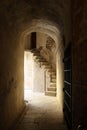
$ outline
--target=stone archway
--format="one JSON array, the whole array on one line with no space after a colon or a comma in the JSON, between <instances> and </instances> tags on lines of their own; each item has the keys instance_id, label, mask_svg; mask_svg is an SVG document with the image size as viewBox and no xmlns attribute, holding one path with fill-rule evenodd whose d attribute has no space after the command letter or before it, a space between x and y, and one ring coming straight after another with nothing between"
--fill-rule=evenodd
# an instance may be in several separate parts
<instances>
[{"instance_id":1,"label":"stone archway","mask_svg":"<svg viewBox=\"0 0 87 130\"><path fill-rule=\"evenodd\" d=\"M25 28L21 34L20 39L20 41L23 45L28 35L33 32L42 32L49 35L49 36L53 38L56 44L56 50L58 50L59 46L61 46L63 44L62 41L62 33L59 26L54 23L48 22L50 21L42 20L32 20L30 24L29 22L29 24L25 26Z\"/></svg>"},{"instance_id":2,"label":"stone archway","mask_svg":"<svg viewBox=\"0 0 87 130\"><path fill-rule=\"evenodd\" d=\"M64 47L62 37L61 33L62 34L59 28L55 24L48 22L50 21L40 20L34 20L30 23L28 24L30 25L26 25L26 27L24 31L22 33L20 37L20 40L21 44L25 45L24 44L26 39L29 34L33 32L42 32L47 34L55 41L56 45L56 65L57 81L56 85L57 87L57 93L58 101L60 105L60 112L62 119L63 117L63 78L64 80L63 76L64 78L63 69L63 65L62 61L63 57L63 51Z\"/></svg>"}]
</instances>

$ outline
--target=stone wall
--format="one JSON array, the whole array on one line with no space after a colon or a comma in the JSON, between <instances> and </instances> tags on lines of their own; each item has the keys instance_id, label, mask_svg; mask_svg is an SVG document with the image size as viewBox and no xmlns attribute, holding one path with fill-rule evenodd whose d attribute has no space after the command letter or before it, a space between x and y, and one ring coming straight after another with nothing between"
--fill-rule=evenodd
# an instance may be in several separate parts
<instances>
[{"instance_id":1,"label":"stone wall","mask_svg":"<svg viewBox=\"0 0 87 130\"><path fill-rule=\"evenodd\" d=\"M57 54L56 60L57 68L56 66L57 76L57 97L59 105L60 110L59 108L60 112L60 116L63 121L64 117L63 115L64 115L63 111L64 101L64 95L63 91L64 85L64 65L63 61L64 55L64 46L60 46L60 47Z\"/></svg>"},{"instance_id":2,"label":"stone wall","mask_svg":"<svg viewBox=\"0 0 87 130\"><path fill-rule=\"evenodd\" d=\"M33 92L37 92L44 93L45 91L45 75L44 68L40 67L40 63L38 62L34 62L33 67L33 71L34 69L33 74Z\"/></svg>"},{"instance_id":3,"label":"stone wall","mask_svg":"<svg viewBox=\"0 0 87 130\"><path fill-rule=\"evenodd\" d=\"M56 67L56 44L54 40L49 36L48 35L43 33L37 32L37 48L42 48L40 49L40 53L49 63L50 64L51 64L55 71Z\"/></svg>"},{"instance_id":4,"label":"stone wall","mask_svg":"<svg viewBox=\"0 0 87 130\"><path fill-rule=\"evenodd\" d=\"M73 87L72 85L73 93L73 129L76 130L77 130L78 125L82 125L82 129L85 130L87 129L87 124L86 126L87 120L87 116L86 118L87 112L87 80L87 1L85 0L76 0L72 1L73 8L72 9L72 13L73 19L72 17L73 33L73 41L72 45L73 49L73 56L72 54L73 62Z\"/></svg>"},{"instance_id":5,"label":"stone wall","mask_svg":"<svg viewBox=\"0 0 87 130\"><path fill-rule=\"evenodd\" d=\"M29 34L25 40L25 46L24 44L25 51L31 49L31 34Z\"/></svg>"},{"instance_id":6,"label":"stone wall","mask_svg":"<svg viewBox=\"0 0 87 130\"><path fill-rule=\"evenodd\" d=\"M6 18L6 14L3 13L1 17L1 10L0 12L1 21L0 28L1 28L0 33L0 129L7 130L8 126L9 128L10 126L18 116L20 114L24 107L23 94L24 81L23 76L24 78L23 70L23 66L24 62L23 57L24 53L23 52L24 50L23 45L20 44L17 38L17 32L15 28L11 28L8 24L9 24Z\"/></svg>"}]
</instances>

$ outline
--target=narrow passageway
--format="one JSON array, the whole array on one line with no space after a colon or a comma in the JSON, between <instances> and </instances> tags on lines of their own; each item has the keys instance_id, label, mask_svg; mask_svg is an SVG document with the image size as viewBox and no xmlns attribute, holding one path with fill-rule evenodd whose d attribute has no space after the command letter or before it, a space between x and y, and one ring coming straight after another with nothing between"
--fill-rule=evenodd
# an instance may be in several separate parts
<instances>
[{"instance_id":1,"label":"narrow passageway","mask_svg":"<svg viewBox=\"0 0 87 130\"><path fill-rule=\"evenodd\" d=\"M69 130L87 130L87 0L0 0L0 130L67 130L67 126ZM24 97L24 93L25 89L29 89L33 91L33 94L29 94L28 90L25 100ZM65 117L65 121L63 121L63 116ZM35 92L39 92L38 96ZM18 118L22 115L21 119ZM26 108L24 107L26 102Z\"/></svg>"},{"instance_id":2,"label":"narrow passageway","mask_svg":"<svg viewBox=\"0 0 87 130\"><path fill-rule=\"evenodd\" d=\"M61 122L61 118L59 113L59 109L60 109L57 102L57 98L55 97L46 96L42 93L33 93L27 90L25 90L25 98L28 102L27 103L27 109L25 114L21 120L19 122L16 128L14 129L19 130L67 130L67 128L65 122Z\"/></svg>"}]
</instances>

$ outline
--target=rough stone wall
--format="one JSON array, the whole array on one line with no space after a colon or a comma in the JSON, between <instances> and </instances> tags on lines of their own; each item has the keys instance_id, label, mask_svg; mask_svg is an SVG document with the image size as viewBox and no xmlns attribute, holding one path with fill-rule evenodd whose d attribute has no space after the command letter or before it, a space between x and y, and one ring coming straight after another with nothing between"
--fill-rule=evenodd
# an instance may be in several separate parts
<instances>
[{"instance_id":1,"label":"rough stone wall","mask_svg":"<svg viewBox=\"0 0 87 130\"><path fill-rule=\"evenodd\" d=\"M77 130L78 125L82 125L82 129L85 130L87 129L87 124L86 126L87 120L87 116L86 118L87 112L87 1L85 0L73 0L72 3L73 6L72 11L73 19L72 17L73 33L73 64L73 87L72 85L73 93L73 129L76 130Z\"/></svg>"},{"instance_id":2,"label":"rough stone wall","mask_svg":"<svg viewBox=\"0 0 87 130\"><path fill-rule=\"evenodd\" d=\"M23 61L23 49L24 49L22 45L18 43L17 34L16 36L17 32L15 29L16 28L10 28L7 21L6 16L3 12L2 16L0 11L0 17L2 17L0 26L0 129L7 130L7 129L14 121L22 110L23 108L24 103L23 100Z\"/></svg>"},{"instance_id":3,"label":"rough stone wall","mask_svg":"<svg viewBox=\"0 0 87 130\"><path fill-rule=\"evenodd\" d=\"M55 71L56 67L56 44L54 40L49 36L48 35L43 33L37 32L37 48L41 48L40 53L49 63L50 64L51 64Z\"/></svg>"},{"instance_id":4,"label":"rough stone wall","mask_svg":"<svg viewBox=\"0 0 87 130\"><path fill-rule=\"evenodd\" d=\"M23 96L23 84L24 86L23 77L23 66L24 62L23 58L24 52L23 54L24 49L23 44L22 46L20 42L19 44L18 33L18 27L15 27L14 22L15 24L15 20L12 24L12 21L9 20L9 13L6 13L6 6L1 4L3 3L1 1L0 8L0 20L1 18L0 27L0 129L3 130L7 130L14 121L16 119L23 109L24 105Z\"/></svg>"}]
</instances>

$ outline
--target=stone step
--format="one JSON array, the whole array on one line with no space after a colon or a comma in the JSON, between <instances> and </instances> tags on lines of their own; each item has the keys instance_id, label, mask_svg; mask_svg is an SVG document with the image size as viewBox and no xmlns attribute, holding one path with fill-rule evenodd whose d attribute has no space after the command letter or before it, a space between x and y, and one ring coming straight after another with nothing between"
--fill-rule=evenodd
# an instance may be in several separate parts
<instances>
[{"instance_id":1,"label":"stone step","mask_svg":"<svg viewBox=\"0 0 87 130\"><path fill-rule=\"evenodd\" d=\"M44 59L37 59L38 62L46 62L46 60Z\"/></svg>"},{"instance_id":2,"label":"stone step","mask_svg":"<svg viewBox=\"0 0 87 130\"><path fill-rule=\"evenodd\" d=\"M46 66L45 69L47 69L48 72L51 71L52 67L51 69L51 66Z\"/></svg>"},{"instance_id":3,"label":"stone step","mask_svg":"<svg viewBox=\"0 0 87 130\"><path fill-rule=\"evenodd\" d=\"M51 83L56 83L56 81L52 81L52 80L51 78Z\"/></svg>"},{"instance_id":4,"label":"stone step","mask_svg":"<svg viewBox=\"0 0 87 130\"><path fill-rule=\"evenodd\" d=\"M45 67L49 69L49 71L54 71L54 70L50 64L49 64Z\"/></svg>"},{"instance_id":5,"label":"stone step","mask_svg":"<svg viewBox=\"0 0 87 130\"><path fill-rule=\"evenodd\" d=\"M47 61L43 58L38 56L34 59L40 60L44 60Z\"/></svg>"},{"instance_id":6,"label":"stone step","mask_svg":"<svg viewBox=\"0 0 87 130\"><path fill-rule=\"evenodd\" d=\"M36 48L29 51L33 53L35 52L39 52Z\"/></svg>"},{"instance_id":7,"label":"stone step","mask_svg":"<svg viewBox=\"0 0 87 130\"><path fill-rule=\"evenodd\" d=\"M51 67L51 66L47 61L47 64L45 66L46 70L47 68L50 69Z\"/></svg>"},{"instance_id":8,"label":"stone step","mask_svg":"<svg viewBox=\"0 0 87 130\"><path fill-rule=\"evenodd\" d=\"M44 58L42 56L38 55L33 57L37 58L35 59Z\"/></svg>"},{"instance_id":9,"label":"stone step","mask_svg":"<svg viewBox=\"0 0 87 130\"><path fill-rule=\"evenodd\" d=\"M37 60L38 65L39 63L46 71L45 67L45 63L47 65L48 64L47 61L42 61L38 62Z\"/></svg>"},{"instance_id":10,"label":"stone step","mask_svg":"<svg viewBox=\"0 0 87 130\"><path fill-rule=\"evenodd\" d=\"M53 79L56 79L56 75L54 74L55 75L51 75L52 80Z\"/></svg>"},{"instance_id":11,"label":"stone step","mask_svg":"<svg viewBox=\"0 0 87 130\"><path fill-rule=\"evenodd\" d=\"M56 82L56 78L51 78L52 83L53 82Z\"/></svg>"},{"instance_id":12,"label":"stone step","mask_svg":"<svg viewBox=\"0 0 87 130\"><path fill-rule=\"evenodd\" d=\"M47 91L46 90L45 95L50 96L56 96L56 92L51 91Z\"/></svg>"},{"instance_id":13,"label":"stone step","mask_svg":"<svg viewBox=\"0 0 87 130\"><path fill-rule=\"evenodd\" d=\"M39 59L35 59L33 60L39 63L40 62L41 63L42 61L42 63L47 61Z\"/></svg>"},{"instance_id":14,"label":"stone step","mask_svg":"<svg viewBox=\"0 0 87 130\"><path fill-rule=\"evenodd\" d=\"M48 71L48 72L51 76L52 74L56 75L56 72L54 71Z\"/></svg>"},{"instance_id":15,"label":"stone step","mask_svg":"<svg viewBox=\"0 0 87 130\"><path fill-rule=\"evenodd\" d=\"M32 51L33 54L40 54L40 52L38 51Z\"/></svg>"},{"instance_id":16,"label":"stone step","mask_svg":"<svg viewBox=\"0 0 87 130\"><path fill-rule=\"evenodd\" d=\"M55 91L56 93L56 87L48 87L47 90L50 91Z\"/></svg>"},{"instance_id":17,"label":"stone step","mask_svg":"<svg viewBox=\"0 0 87 130\"><path fill-rule=\"evenodd\" d=\"M56 73L52 68L47 71L49 72L55 72Z\"/></svg>"},{"instance_id":18,"label":"stone step","mask_svg":"<svg viewBox=\"0 0 87 130\"><path fill-rule=\"evenodd\" d=\"M57 74L56 73L52 68L47 71L50 72Z\"/></svg>"},{"instance_id":19,"label":"stone step","mask_svg":"<svg viewBox=\"0 0 87 130\"><path fill-rule=\"evenodd\" d=\"M52 82L50 83L50 87L56 87L56 83Z\"/></svg>"},{"instance_id":20,"label":"stone step","mask_svg":"<svg viewBox=\"0 0 87 130\"><path fill-rule=\"evenodd\" d=\"M41 61L42 63L42 65L48 62L46 61Z\"/></svg>"},{"instance_id":21,"label":"stone step","mask_svg":"<svg viewBox=\"0 0 87 130\"><path fill-rule=\"evenodd\" d=\"M45 67L49 65L47 61L45 62L44 62L41 64Z\"/></svg>"},{"instance_id":22,"label":"stone step","mask_svg":"<svg viewBox=\"0 0 87 130\"><path fill-rule=\"evenodd\" d=\"M33 53L33 56L40 56L40 53Z\"/></svg>"}]
</instances>

